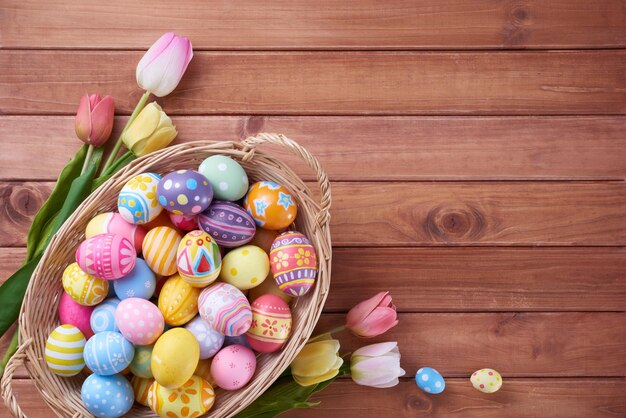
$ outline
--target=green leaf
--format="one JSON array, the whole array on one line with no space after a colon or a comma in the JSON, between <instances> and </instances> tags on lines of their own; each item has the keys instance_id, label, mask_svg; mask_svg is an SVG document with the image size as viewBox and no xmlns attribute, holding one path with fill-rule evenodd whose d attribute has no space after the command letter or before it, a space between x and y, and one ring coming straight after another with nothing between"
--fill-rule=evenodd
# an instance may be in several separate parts
<instances>
[{"instance_id":1,"label":"green leaf","mask_svg":"<svg viewBox=\"0 0 626 418\"><path fill-rule=\"evenodd\" d=\"M30 261L37 252L38 244L42 241L46 241L45 231L44 227L50 220L60 210L67 195L72 181L79 176L82 168L87 151L88 146L84 144L65 167L60 174L53 190L34 218L28 233L26 261Z\"/></svg>"},{"instance_id":2,"label":"green leaf","mask_svg":"<svg viewBox=\"0 0 626 418\"><path fill-rule=\"evenodd\" d=\"M0 335L4 334L10 326L14 323L18 316L27 287L30 278L41 258L41 254L36 256L25 264L17 271L4 283L0 287L0 305L2 308L2 313L0 316Z\"/></svg>"}]
</instances>

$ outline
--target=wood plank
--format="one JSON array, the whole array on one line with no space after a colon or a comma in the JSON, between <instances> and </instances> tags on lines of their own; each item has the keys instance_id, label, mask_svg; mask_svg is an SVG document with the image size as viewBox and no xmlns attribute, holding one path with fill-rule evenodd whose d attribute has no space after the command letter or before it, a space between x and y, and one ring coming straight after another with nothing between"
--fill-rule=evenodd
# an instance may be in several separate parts
<instances>
[{"instance_id":1,"label":"wood plank","mask_svg":"<svg viewBox=\"0 0 626 418\"><path fill-rule=\"evenodd\" d=\"M443 183L399 182L387 183L365 182L335 182L332 187L333 200L331 228L334 246L375 246L508 245L626 246L626 220L623 215L626 205L626 183L622 182L548 182L447 182ZM5 231L0 237L0 246L24 246L27 229L33 216L45 197L49 194L53 184L49 182L0 182L0 209L4 215L0 219L0 230Z\"/></svg>"},{"instance_id":2,"label":"wood plank","mask_svg":"<svg viewBox=\"0 0 626 418\"><path fill-rule=\"evenodd\" d=\"M420 367L429 366L435 368L447 377L465 377L477 369L488 367L498 370L504 377L535 377L566 376L571 377L626 376L626 358L622 355L626 349L626 313L577 312L573 313L405 313L399 315L399 325L380 337L366 340L360 340L346 332L338 335L341 345L341 352L351 352L364 345L384 341L397 341L402 355L402 367L412 376ZM323 314L318 324L317 331L324 332L344 323L345 314Z\"/></svg>"},{"instance_id":3,"label":"wood plank","mask_svg":"<svg viewBox=\"0 0 626 418\"><path fill-rule=\"evenodd\" d=\"M626 311L626 281L622 280L626 265L626 248L483 248L452 247L447 248L335 248L333 252L333 279L331 291L325 306L325 312L344 312L362 300L381 291L389 290L400 312L466 311ZM0 283L7 279L20 265L25 255L25 248L0 248Z\"/></svg>"},{"instance_id":4,"label":"wood plank","mask_svg":"<svg viewBox=\"0 0 626 418\"><path fill-rule=\"evenodd\" d=\"M265 53L243 52L197 52L179 88L161 101L169 114L188 114L345 115L350 114L457 115L461 114L492 115L624 114L626 110L626 50L607 51L503 52L495 54L484 52L283 52ZM142 94L134 83L134 69L142 54L138 51L42 51L5 50L0 52L0 107L2 114L74 114L78 100L85 91L97 91L114 95L119 113L129 114Z\"/></svg>"},{"instance_id":5,"label":"wood plank","mask_svg":"<svg viewBox=\"0 0 626 418\"><path fill-rule=\"evenodd\" d=\"M507 379L499 393L488 395L482 394L471 387L467 379L451 378L446 380L446 391L439 396L427 395L417 389L414 382L405 377L398 386L390 389L376 389L359 386L346 379L339 379L329 388L313 397L311 401L321 401L320 405L312 409L293 411L280 416L298 418L317 418L322 414L334 417L347 417L378 418L383 416L406 417L442 417L457 416L483 418L499 418L506 416L521 418L534 418L541 416L560 418L616 417L626 414L623 395L626 390L626 381L622 379ZM13 385L17 398L29 418L49 418L51 413L30 380L16 380ZM0 405L0 415L5 412L4 405Z\"/></svg>"},{"instance_id":6,"label":"wood plank","mask_svg":"<svg viewBox=\"0 0 626 418\"><path fill-rule=\"evenodd\" d=\"M560 179L601 180L626 178L626 137L622 134L626 128L626 118L621 116L563 117L254 117L179 117L173 118L179 133L176 143L200 140L238 140L262 132L280 132L299 142L318 157L332 180L351 181L374 180L556 180ZM74 118L70 116L0 116L0 130L4 147L0 157L0 179L9 180L23 179L54 180L79 145L74 133ZM311 180L313 175L295 158L272 147L272 152L294 167L302 177ZM48 157L37 162L37 170L33 169L33 150ZM119 116L116 123L115 139L127 120Z\"/></svg>"},{"instance_id":7,"label":"wood plank","mask_svg":"<svg viewBox=\"0 0 626 418\"><path fill-rule=\"evenodd\" d=\"M314 2L275 0L259 3L252 0L239 1L235 8L230 2L215 2L206 8L197 0L181 0L174 9L167 2L142 0L130 4L121 0L113 0L106 3L76 0L26 1L9 0L4 2L0 22L0 46L7 48L147 48L166 29L189 36L196 49L468 49L485 48L591 48L624 47L626 38L625 15L622 3L617 0L590 2L581 0L494 2L486 0L424 1L389 0L383 7L376 1L345 0L338 8L336 3L328 0Z\"/></svg>"},{"instance_id":8,"label":"wood plank","mask_svg":"<svg viewBox=\"0 0 626 418\"><path fill-rule=\"evenodd\" d=\"M505 417L528 418L544 417L561 418L614 417L626 414L623 395L626 390L626 381L622 379L507 379L499 393L488 395L482 394L474 389L466 379L447 379L445 393L435 396L426 394L418 390L414 382L404 379L399 386L389 389L376 389L359 386L348 381L341 380L314 397L312 401L321 401L321 405L313 409L295 411L285 414L284 417L315 418L322 416L376 418L387 416L400 417L445 417L456 416L482 418L498 418Z\"/></svg>"},{"instance_id":9,"label":"wood plank","mask_svg":"<svg viewBox=\"0 0 626 418\"><path fill-rule=\"evenodd\" d=\"M446 377L465 377L477 369L487 367L495 368L506 377L595 377L626 376L626 358L622 355L626 349L626 313L622 312L510 313L400 313L399 325L380 337L366 340L360 340L346 332L337 335L342 345L341 352L351 352L364 345L384 341L398 341L402 357L402 365L409 375L414 375L418 367L429 366L436 368ZM318 323L317 332L323 332L340 325L345 321L345 314L324 313ZM25 376L26 371L22 368L16 375ZM8 341L2 341L4 347Z\"/></svg>"}]
</instances>

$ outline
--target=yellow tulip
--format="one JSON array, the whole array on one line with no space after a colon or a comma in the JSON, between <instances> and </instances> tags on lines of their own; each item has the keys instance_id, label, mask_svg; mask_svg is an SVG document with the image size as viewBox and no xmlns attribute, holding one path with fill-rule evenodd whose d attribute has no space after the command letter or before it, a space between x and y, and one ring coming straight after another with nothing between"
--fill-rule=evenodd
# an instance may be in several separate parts
<instances>
[{"instance_id":1,"label":"yellow tulip","mask_svg":"<svg viewBox=\"0 0 626 418\"><path fill-rule=\"evenodd\" d=\"M127 148L133 152L136 156L142 156L163 148L169 145L177 135L177 131L171 120L156 102L152 102L144 108L123 133L122 139Z\"/></svg>"},{"instance_id":2,"label":"yellow tulip","mask_svg":"<svg viewBox=\"0 0 626 418\"><path fill-rule=\"evenodd\" d=\"M340 347L340 342L331 338L329 333L321 337L325 339L318 338L313 342L307 343L291 364L291 371L294 379L300 386L310 386L325 381L334 377L338 374L339 370L343 363L343 359L338 354Z\"/></svg>"}]
</instances>

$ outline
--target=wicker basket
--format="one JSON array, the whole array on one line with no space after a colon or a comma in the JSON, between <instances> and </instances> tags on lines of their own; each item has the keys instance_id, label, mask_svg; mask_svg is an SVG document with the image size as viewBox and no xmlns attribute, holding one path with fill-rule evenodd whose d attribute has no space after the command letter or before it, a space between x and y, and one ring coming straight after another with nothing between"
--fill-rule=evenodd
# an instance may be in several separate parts
<instances>
[{"instance_id":1,"label":"wicker basket","mask_svg":"<svg viewBox=\"0 0 626 418\"><path fill-rule=\"evenodd\" d=\"M83 239L86 225L95 214L116 209L117 194L129 178L147 171L164 174L176 169L197 167L202 160L213 154L228 155L240 162L252 180L272 180L284 185L295 195L298 206L296 228L308 237L317 250L319 270L316 286L305 296L296 300L292 305L293 333L283 350L277 353L261 355L258 360L257 371L252 381L244 388L235 392L218 391L216 402L207 417L227 417L241 411L267 389L288 366L310 336L321 313L330 284L331 246L329 227L330 188L328 178L317 160L305 149L292 140L278 134L260 134L240 142L218 142L202 141L173 146L134 161L103 185L82 204L55 235L33 275L26 293L19 320L19 350L7 366L2 382L2 395L9 410L15 417L26 417L15 399L11 385L14 371L23 364L43 398L58 416L65 417L91 416L81 402L80 391L84 375L68 378L59 377L49 370L44 359L44 345L49 334L58 324L58 303L62 288L60 277L65 267L73 261L75 249ZM262 143L278 144L303 159L316 175L321 194L321 203L317 202L304 182L280 160L256 149ZM146 417L154 415L149 409L135 405L127 417Z\"/></svg>"}]
</instances>

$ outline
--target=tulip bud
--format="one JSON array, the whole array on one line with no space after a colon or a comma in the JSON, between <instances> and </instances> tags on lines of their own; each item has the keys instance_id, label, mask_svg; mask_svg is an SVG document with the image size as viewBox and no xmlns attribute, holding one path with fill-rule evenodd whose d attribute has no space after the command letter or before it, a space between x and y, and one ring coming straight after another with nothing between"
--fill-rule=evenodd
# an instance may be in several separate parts
<instances>
[{"instance_id":1,"label":"tulip bud","mask_svg":"<svg viewBox=\"0 0 626 418\"><path fill-rule=\"evenodd\" d=\"M359 337L366 338L374 337L382 334L398 324L396 308L392 301L392 299L388 292L380 292L379 294L358 304L349 311L347 318L346 327L354 334Z\"/></svg>"},{"instance_id":2,"label":"tulip bud","mask_svg":"<svg viewBox=\"0 0 626 418\"><path fill-rule=\"evenodd\" d=\"M352 354L350 367L352 378L356 384L378 388L386 388L396 386L399 381L399 377L404 375L405 371L400 366L400 354L397 346L397 342L386 342L363 347L357 350Z\"/></svg>"},{"instance_id":3,"label":"tulip bud","mask_svg":"<svg viewBox=\"0 0 626 418\"><path fill-rule=\"evenodd\" d=\"M330 334L326 334L324 340L317 339L313 342L307 343L296 357L291 364L291 368L292 376L297 383L302 386L310 386L330 379L336 376L343 363L343 359L338 354L340 346L339 341L330 338Z\"/></svg>"},{"instance_id":4,"label":"tulip bud","mask_svg":"<svg viewBox=\"0 0 626 418\"><path fill-rule=\"evenodd\" d=\"M152 45L139 62L136 69L136 77L138 85L143 89L150 92L159 97L166 96L174 90L180 81L187 67L193 56L193 52L191 42L186 38L170 32L163 35Z\"/></svg>"},{"instance_id":5,"label":"tulip bud","mask_svg":"<svg viewBox=\"0 0 626 418\"><path fill-rule=\"evenodd\" d=\"M87 144L98 147L104 144L110 137L114 121L114 99L110 96L105 96L102 100L98 94L85 94L81 99L77 112L75 120L75 132L79 139Z\"/></svg>"},{"instance_id":6,"label":"tulip bud","mask_svg":"<svg viewBox=\"0 0 626 418\"><path fill-rule=\"evenodd\" d=\"M127 148L133 152L136 156L142 156L163 148L170 144L177 135L176 129L173 125L171 120L156 102L152 102L146 106L126 129L122 135L122 139Z\"/></svg>"}]
</instances>

